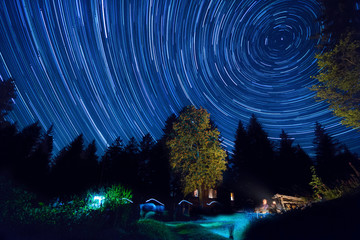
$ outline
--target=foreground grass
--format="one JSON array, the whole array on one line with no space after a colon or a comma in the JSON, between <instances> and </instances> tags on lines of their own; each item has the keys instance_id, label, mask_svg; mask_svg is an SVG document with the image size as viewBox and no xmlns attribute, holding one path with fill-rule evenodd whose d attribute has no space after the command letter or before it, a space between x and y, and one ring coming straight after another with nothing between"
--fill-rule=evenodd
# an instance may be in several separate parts
<instances>
[{"instance_id":1,"label":"foreground grass","mask_svg":"<svg viewBox=\"0 0 360 240\"><path fill-rule=\"evenodd\" d=\"M20 240L46 240L50 239L55 240L80 239L95 240L145 240L223 240L228 239L214 234L198 224L185 223L177 224L173 226L168 226L162 222L150 219L146 219L138 221L128 228L127 229L110 227L97 227L94 225L88 226L90 225L74 226L75 227L65 229L59 226L51 225L28 224L24 225L0 225L0 239L5 240L11 240L15 239Z\"/></svg>"},{"instance_id":2,"label":"foreground grass","mask_svg":"<svg viewBox=\"0 0 360 240\"><path fill-rule=\"evenodd\" d=\"M176 239L201 240L223 240L228 239L221 236L212 233L204 227L201 226L197 224L187 223L183 223L181 224L177 224L170 227L171 230L175 233L178 238Z\"/></svg>"}]
</instances>

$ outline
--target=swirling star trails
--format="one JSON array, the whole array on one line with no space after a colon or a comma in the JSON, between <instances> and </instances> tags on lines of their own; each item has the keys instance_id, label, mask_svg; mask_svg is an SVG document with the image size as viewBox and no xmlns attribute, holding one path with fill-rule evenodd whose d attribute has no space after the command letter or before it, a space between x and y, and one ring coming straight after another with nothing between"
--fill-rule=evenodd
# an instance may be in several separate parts
<instances>
[{"instance_id":1,"label":"swirling star trails","mask_svg":"<svg viewBox=\"0 0 360 240\"><path fill-rule=\"evenodd\" d=\"M317 40L311 39L322 27L317 20L321 9L319 4L312 0L289 0L193 1L189 0L175 1L150 0L146 1L84 0L43 1L21 0L5 0L0 2L0 79L15 78L18 94L14 111L8 117L17 122L20 128L38 120L46 130L53 123L55 127L55 151L61 149L77 135L83 132L87 142L96 139L100 154L118 135L126 141L132 136L139 140L148 132L157 139L161 136L166 118L186 105L193 104L207 109L221 132L224 146L231 151L238 120L246 122L254 112L271 138L277 140L282 128L311 154L312 150L313 129L316 121L322 123L332 135L348 145L352 151L360 152L359 133L354 130L343 127L329 111L326 104L314 101L314 93L307 89L317 81L309 77L317 73L315 55Z\"/></svg>"}]
</instances>

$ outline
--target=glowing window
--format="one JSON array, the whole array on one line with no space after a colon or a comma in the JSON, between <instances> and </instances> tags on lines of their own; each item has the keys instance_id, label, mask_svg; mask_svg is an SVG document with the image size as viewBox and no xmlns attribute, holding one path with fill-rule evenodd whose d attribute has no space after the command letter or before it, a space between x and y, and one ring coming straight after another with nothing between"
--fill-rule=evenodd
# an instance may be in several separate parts
<instances>
[{"instance_id":1,"label":"glowing window","mask_svg":"<svg viewBox=\"0 0 360 240\"><path fill-rule=\"evenodd\" d=\"M213 189L210 189L209 192L208 196L209 198L210 199L217 198L217 191Z\"/></svg>"},{"instance_id":2,"label":"glowing window","mask_svg":"<svg viewBox=\"0 0 360 240\"><path fill-rule=\"evenodd\" d=\"M234 201L234 193L232 191L230 194L230 200L233 201Z\"/></svg>"},{"instance_id":3,"label":"glowing window","mask_svg":"<svg viewBox=\"0 0 360 240\"><path fill-rule=\"evenodd\" d=\"M194 197L198 197L198 190L197 188L194 192Z\"/></svg>"}]
</instances>

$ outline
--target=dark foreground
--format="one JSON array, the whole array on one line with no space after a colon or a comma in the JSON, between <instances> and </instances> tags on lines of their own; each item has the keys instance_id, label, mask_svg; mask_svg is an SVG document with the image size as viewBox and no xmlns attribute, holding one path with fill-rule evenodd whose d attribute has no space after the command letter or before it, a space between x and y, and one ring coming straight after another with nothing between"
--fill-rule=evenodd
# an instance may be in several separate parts
<instances>
[{"instance_id":1,"label":"dark foreground","mask_svg":"<svg viewBox=\"0 0 360 240\"><path fill-rule=\"evenodd\" d=\"M360 239L360 192L342 198L316 204L304 210L291 212L265 219L251 225L245 234L244 240L265 239L290 240L313 240L333 240L337 239L345 240Z\"/></svg>"},{"instance_id":2,"label":"dark foreground","mask_svg":"<svg viewBox=\"0 0 360 240\"><path fill-rule=\"evenodd\" d=\"M360 193L358 193L334 200L315 204L311 207L301 210L290 212L261 219L250 224L243 235L236 234L236 226L234 237L236 239L252 240L259 239L264 240L268 239L287 240L320 240L324 239L329 240L345 240L360 239ZM190 222L179 222L175 224L166 224L162 222L149 219L141 220L135 222L125 227L111 227L107 228L106 224L96 223L63 228L57 225L50 226L48 225L10 225L0 224L0 240L10 240L17 239L21 240L64 239L87 239L91 240L104 239L119 240L123 239L166 240L221 240L228 239L229 235L220 233L221 228L220 223L229 222L229 218L219 217L211 217L211 221L207 223L194 221ZM239 225L237 218L232 224Z\"/></svg>"}]
</instances>

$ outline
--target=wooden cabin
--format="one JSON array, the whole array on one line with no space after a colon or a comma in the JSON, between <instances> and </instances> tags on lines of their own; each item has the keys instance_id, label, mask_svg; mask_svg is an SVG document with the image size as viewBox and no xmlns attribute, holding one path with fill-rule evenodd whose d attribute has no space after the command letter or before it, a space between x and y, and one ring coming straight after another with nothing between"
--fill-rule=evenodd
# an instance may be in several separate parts
<instances>
[{"instance_id":1,"label":"wooden cabin","mask_svg":"<svg viewBox=\"0 0 360 240\"><path fill-rule=\"evenodd\" d=\"M285 211L293 209L305 207L307 204L308 203L304 198L300 197L289 196L287 195L275 194L272 198L276 205L276 211L278 212Z\"/></svg>"}]
</instances>

